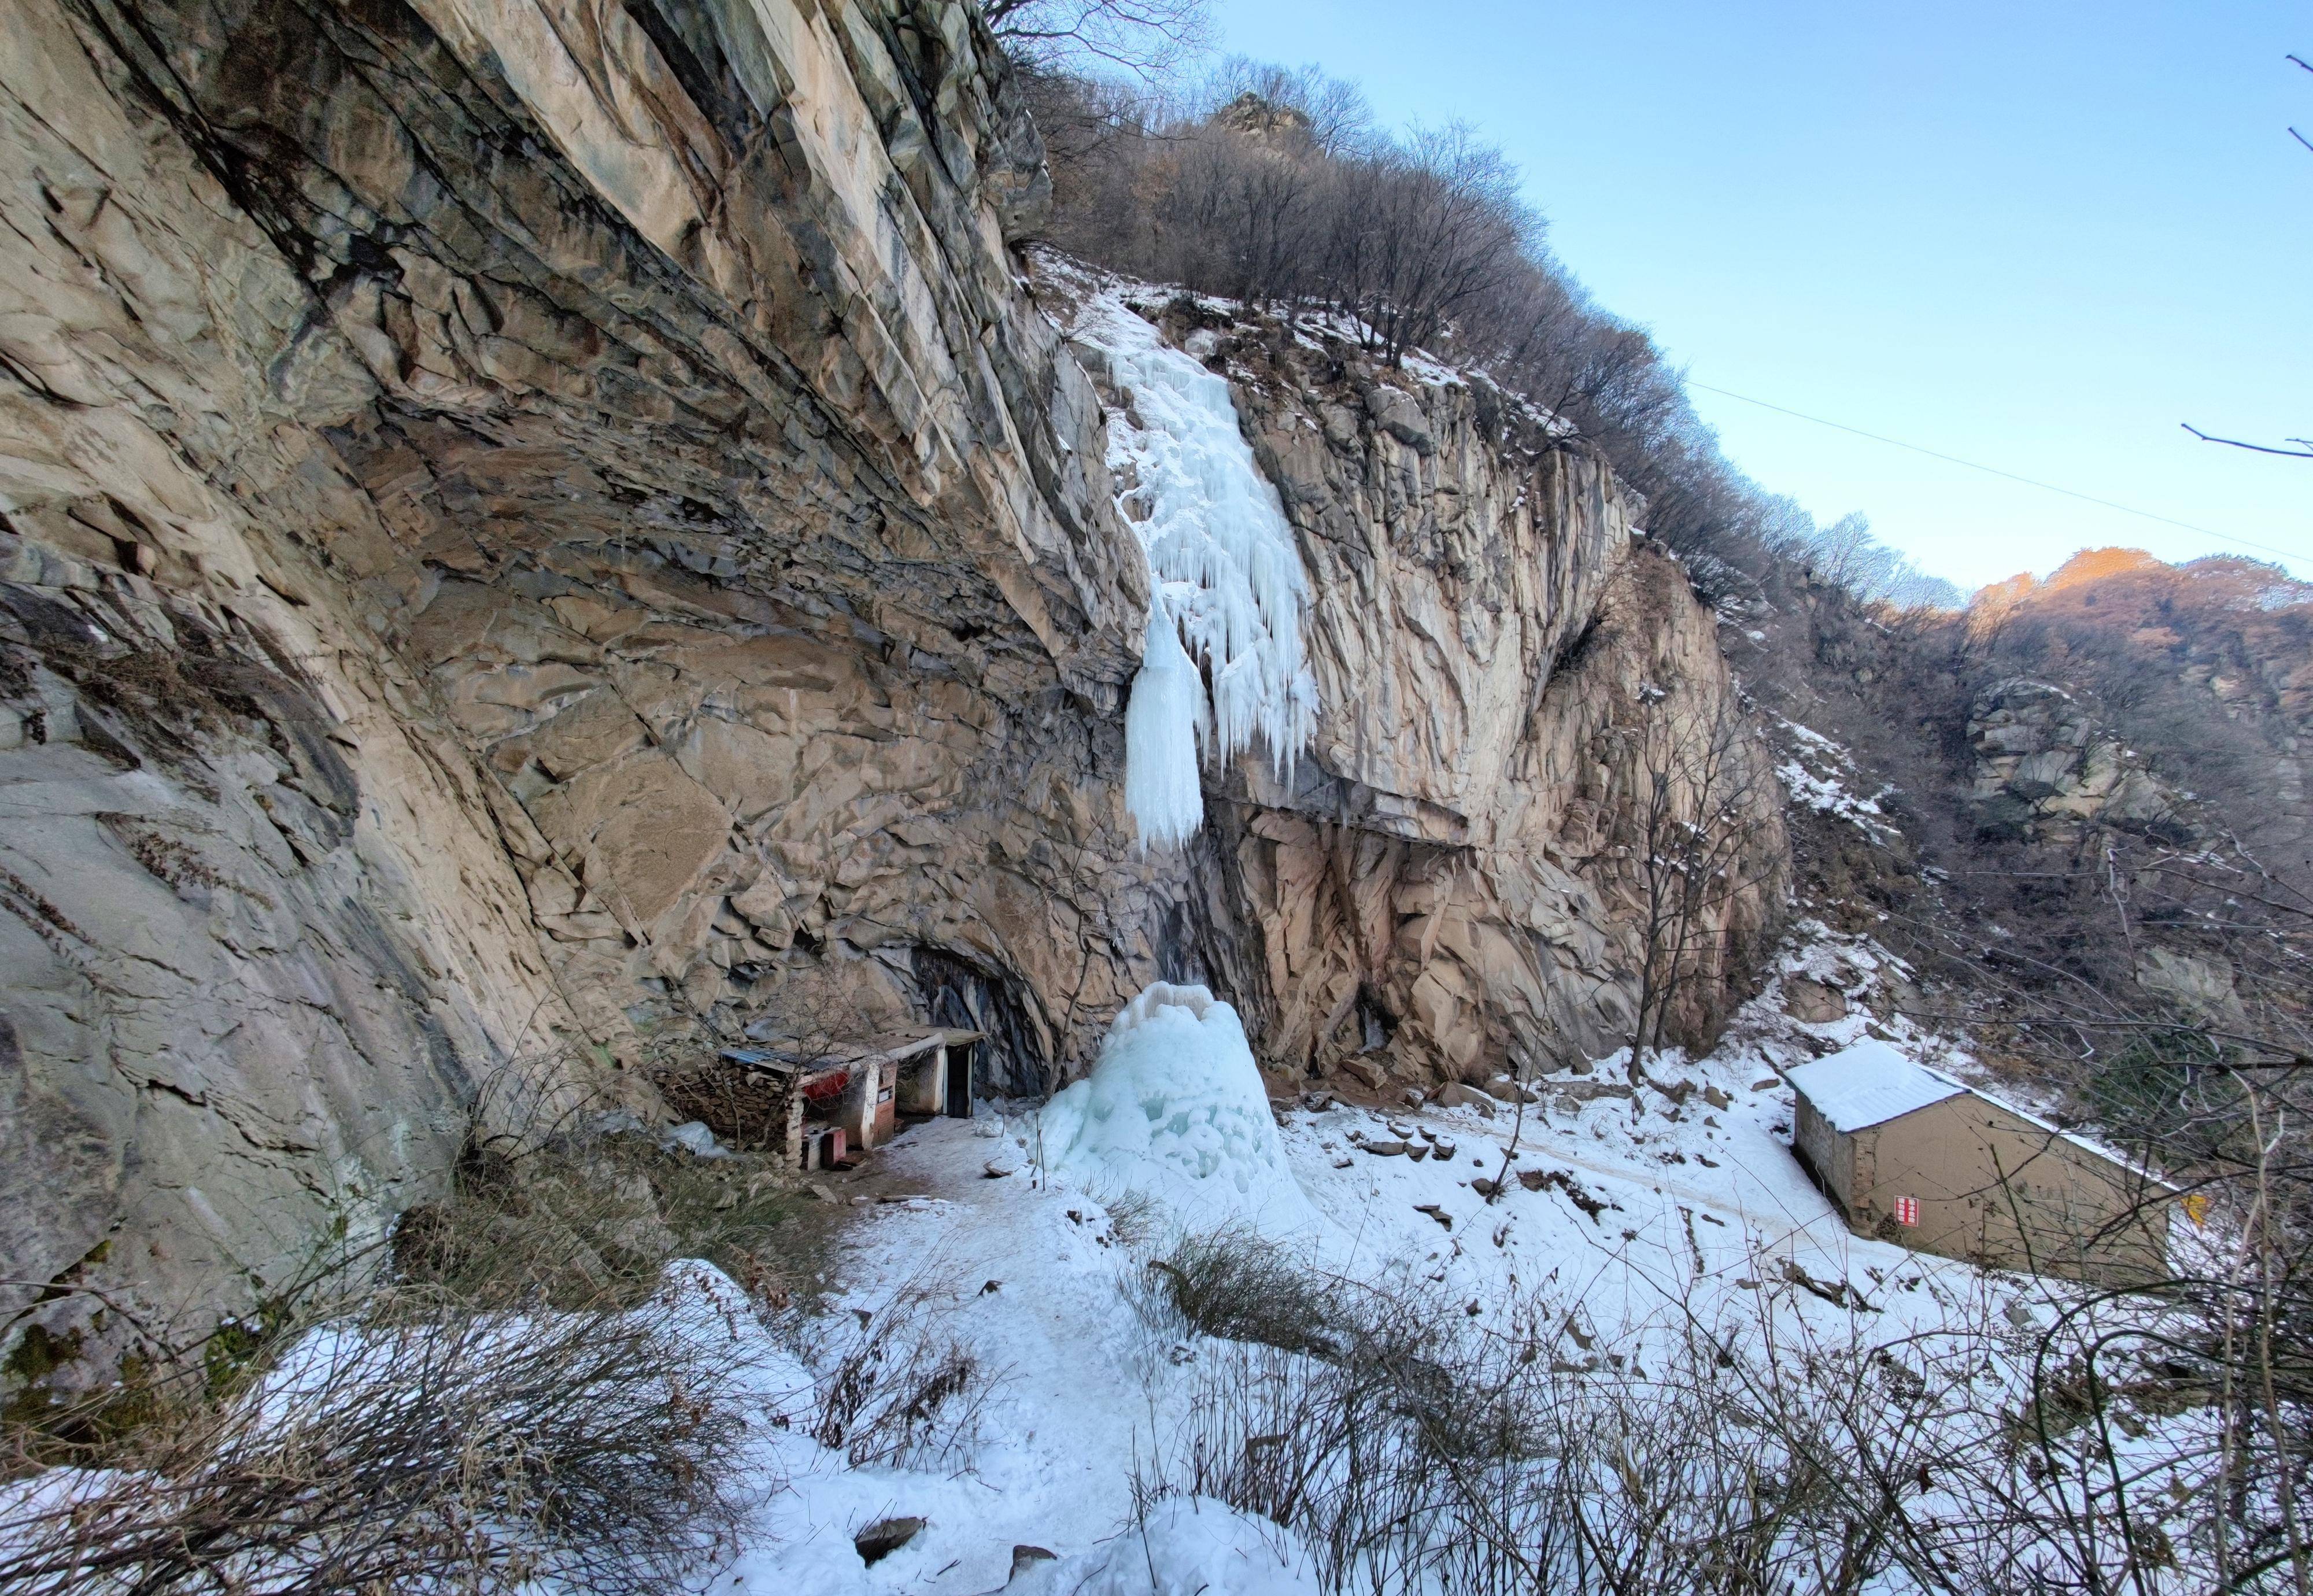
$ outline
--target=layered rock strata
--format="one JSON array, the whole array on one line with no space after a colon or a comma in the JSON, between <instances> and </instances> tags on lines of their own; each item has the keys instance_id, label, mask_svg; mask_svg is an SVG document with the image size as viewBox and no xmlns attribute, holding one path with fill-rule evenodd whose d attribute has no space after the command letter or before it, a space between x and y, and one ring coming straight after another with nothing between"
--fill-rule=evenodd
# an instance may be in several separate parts
<instances>
[{"instance_id":1,"label":"layered rock strata","mask_svg":"<svg viewBox=\"0 0 2313 1596\"><path fill-rule=\"evenodd\" d=\"M742 1033L800 1039L934 1018L989 1029L994 1088L1042 1092L1083 1064L1116 1007L1155 977L1207 980L1241 1007L1264 1062L1321 1070L1356 1058L1413 1081L1596 1050L1615 1041L1633 990L1631 823L1649 732L1711 720L1732 698L1708 621L1672 563L1629 536L1630 507L1603 466L1475 385L1370 371L1320 345L1223 354L1250 439L1287 503L1313 593L1306 630L1324 706L1314 756L1281 791L1255 756L1210 780L1208 835L1183 854L1144 853L1121 805L1122 708L1148 613L1147 569L1103 467L1102 397L1019 275L1044 181L1036 136L974 10L952 0L6 0L0 160L0 1262L10 1345L102 1372L134 1342L171 1343L272 1292L331 1237L365 1238L443 1177L476 1104L510 1078L648 1102L654 1060ZM1774 817L1760 809L1747 876L1684 1018L1704 1027L1773 905Z\"/></svg>"}]
</instances>

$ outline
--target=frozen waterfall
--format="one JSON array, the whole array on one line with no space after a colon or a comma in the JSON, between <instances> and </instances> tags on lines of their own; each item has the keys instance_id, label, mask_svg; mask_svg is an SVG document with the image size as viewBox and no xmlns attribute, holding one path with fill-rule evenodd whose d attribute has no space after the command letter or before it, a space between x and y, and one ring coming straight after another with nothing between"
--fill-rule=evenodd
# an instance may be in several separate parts
<instances>
[{"instance_id":1,"label":"frozen waterfall","mask_svg":"<svg viewBox=\"0 0 2313 1596\"><path fill-rule=\"evenodd\" d=\"M1317 692L1303 657L1300 626L1306 581L1276 489L1261 472L1243 438L1227 381L1167 344L1111 290L1087 306L1077 332L1106 352L1113 382L1129 398L1129 409L1110 412L1108 464L1121 480L1138 480L1118 500L1147 551L1153 579L1152 619L1127 713L1126 800L1144 845L1178 845L1202 824L1198 753L1219 765L1261 740L1277 771L1288 776L1314 733Z\"/></svg>"}]
</instances>

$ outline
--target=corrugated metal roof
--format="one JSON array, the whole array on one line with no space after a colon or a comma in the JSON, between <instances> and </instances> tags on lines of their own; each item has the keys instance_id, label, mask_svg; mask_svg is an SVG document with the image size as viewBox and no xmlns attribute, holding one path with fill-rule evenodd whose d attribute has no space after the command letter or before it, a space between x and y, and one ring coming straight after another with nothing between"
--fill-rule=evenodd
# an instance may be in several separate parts
<instances>
[{"instance_id":1,"label":"corrugated metal roof","mask_svg":"<svg viewBox=\"0 0 2313 1596\"><path fill-rule=\"evenodd\" d=\"M1914 1062L1885 1042L1867 1039L1833 1054L1794 1068L1788 1072L1790 1081L1838 1132L1848 1133L1879 1124L1969 1090L1964 1085Z\"/></svg>"}]
</instances>

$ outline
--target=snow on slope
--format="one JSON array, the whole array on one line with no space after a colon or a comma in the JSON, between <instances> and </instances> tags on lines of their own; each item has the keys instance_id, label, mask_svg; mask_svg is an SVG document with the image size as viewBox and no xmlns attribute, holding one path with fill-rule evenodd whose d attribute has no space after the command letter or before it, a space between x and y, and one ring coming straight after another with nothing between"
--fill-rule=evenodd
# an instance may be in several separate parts
<instances>
[{"instance_id":1,"label":"snow on slope","mask_svg":"<svg viewBox=\"0 0 2313 1596\"><path fill-rule=\"evenodd\" d=\"M1041 1125L1049 1172L1033 1167L1040 1124L1033 1107L918 1126L879 1156L884 1174L922 1195L865 1211L827 1316L841 1324L910 1290L926 1293L947 1334L1005 1374L980 1422L976 1451L964 1473L856 1468L796 1438L782 1439L790 1479L730 1592L982 1592L1005 1587L1017 1543L1060 1554L1025 1574L1013 1591L1278 1592L1314 1590L1285 1532L1210 1503L1174 1503L1140 1525L1130 1481L1184 1431L1215 1345L1144 1320L1124 1290L1167 1245L1165 1234L1136 1235L1110 1216L1120 1169L1140 1167L1135 1091L1154 1088L1170 1103L1208 1092L1246 1112L1263 1106L1221 1092L1204 1079L1222 1051L1209 1027L1226 1006L1151 1002L1103 1061L1114 1083L1045 1107ZM1697 1321L1731 1346L1886 1345L1991 1317L1996 1327L2045 1321L2058 1299L2050 1289L1852 1235L1790 1158L1791 1096L1777 1070L1865 1036L1868 1016L1801 1028L1784 1021L1772 995L1755 1004L1716 1054L1650 1060L1643 1116L1610 1094L1577 1105L1561 1092L1622 1080L1618 1068L1543 1081L1520 1125L1510 1106L1385 1113L1343 1104L1287 1112L1274 1143L1317 1219L1303 1239L1313 1261L1350 1279L1419 1286L1489 1323L1524 1293L1539 1291L1563 1307L1553 1363L1569 1372L1658 1367ZM917 1539L874 1567L862 1566L849 1537L862 1524L899 1513L928 1521ZM1454 1142L1452 1157L1375 1156L1352 1142L1394 1142L1392 1124ZM1860 942L1793 965L1859 966L1871 957ZM1492 1204L1475 1182L1506 1173L1543 1175L1541 1190L1510 1178ZM986 1177L995 1146L1025 1154L1011 1177ZM1109 1130L1095 1131L1094 1101L1110 1101Z\"/></svg>"},{"instance_id":2,"label":"snow on slope","mask_svg":"<svg viewBox=\"0 0 2313 1596\"><path fill-rule=\"evenodd\" d=\"M1227 382L1162 339L1113 286L1089 298L1073 333L1102 351L1127 404L1108 413L1109 467L1128 486L1118 503L1142 542L1155 579L1149 638L1127 711L1127 800L1144 844L1176 845L1202 824L1198 748L1218 764L1262 742L1278 771L1288 773L1315 729L1316 694L1299 637L1306 580L1280 501L1244 443ZM1209 697L1195 677L1198 666L1210 675Z\"/></svg>"},{"instance_id":3,"label":"snow on slope","mask_svg":"<svg viewBox=\"0 0 2313 1596\"><path fill-rule=\"evenodd\" d=\"M1890 788L1867 797L1853 791L1848 784L1860 777L1851 754L1844 747L1808 727L1780 716L1773 716L1789 740L1790 751L1777 765L1776 773L1795 804L1846 820L1875 841L1886 842L1893 833L1878 799L1888 795Z\"/></svg>"}]
</instances>

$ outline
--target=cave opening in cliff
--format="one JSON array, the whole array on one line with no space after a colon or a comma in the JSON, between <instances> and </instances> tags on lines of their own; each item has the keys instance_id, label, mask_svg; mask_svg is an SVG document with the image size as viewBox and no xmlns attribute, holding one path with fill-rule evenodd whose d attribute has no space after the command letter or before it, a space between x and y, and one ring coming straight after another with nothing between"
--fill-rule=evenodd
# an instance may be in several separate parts
<instances>
[{"instance_id":1,"label":"cave opening in cliff","mask_svg":"<svg viewBox=\"0 0 2313 1596\"><path fill-rule=\"evenodd\" d=\"M945 950L919 946L913 952L913 969L927 1023L953 1029L981 1032L981 1039L972 1045L970 1089L976 1095L1009 1096L1044 1095L1056 1084L1050 1054L1012 977L980 967Z\"/></svg>"}]
</instances>

